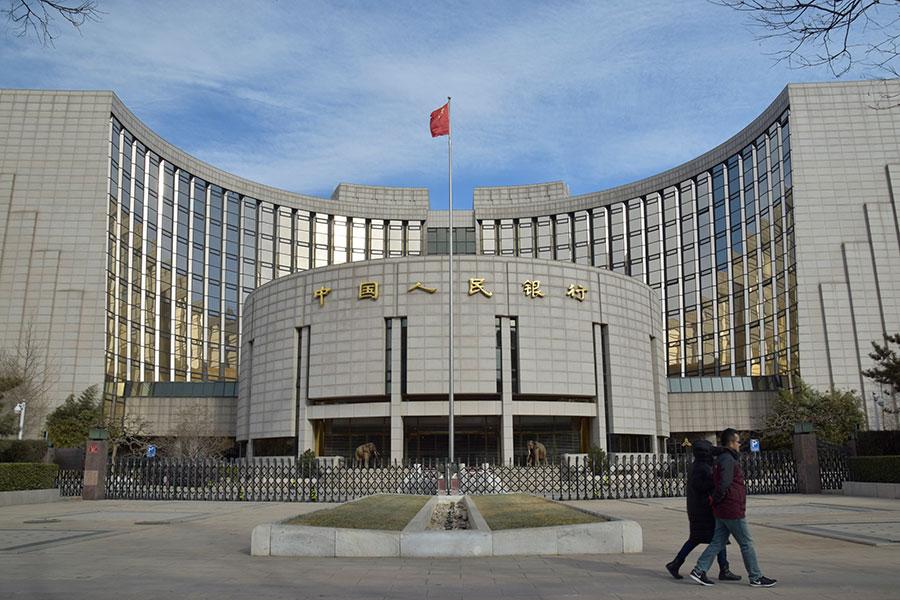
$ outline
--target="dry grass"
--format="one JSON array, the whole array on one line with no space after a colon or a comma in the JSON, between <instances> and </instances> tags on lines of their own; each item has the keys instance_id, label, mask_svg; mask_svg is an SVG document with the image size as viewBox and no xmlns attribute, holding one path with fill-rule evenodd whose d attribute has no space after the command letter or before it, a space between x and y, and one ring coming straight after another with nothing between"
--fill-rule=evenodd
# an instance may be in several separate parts
<instances>
[{"instance_id":1,"label":"dry grass","mask_svg":"<svg viewBox=\"0 0 900 600\"><path fill-rule=\"evenodd\" d=\"M493 495L471 496L491 530L496 530L581 524L608 521L604 517L583 512L568 506L525 494L512 494L508 495Z\"/></svg>"},{"instance_id":2,"label":"dry grass","mask_svg":"<svg viewBox=\"0 0 900 600\"><path fill-rule=\"evenodd\" d=\"M427 496L393 495L379 495L365 498L333 508L298 516L285 522L285 524L358 529L369 529L393 531L401 531L426 503L431 498Z\"/></svg>"}]
</instances>

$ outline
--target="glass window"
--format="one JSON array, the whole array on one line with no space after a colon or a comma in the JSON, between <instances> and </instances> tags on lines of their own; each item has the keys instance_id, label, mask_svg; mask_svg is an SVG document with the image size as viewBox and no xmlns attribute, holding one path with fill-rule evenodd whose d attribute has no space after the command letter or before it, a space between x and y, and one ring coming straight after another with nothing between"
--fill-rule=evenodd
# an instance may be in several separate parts
<instances>
[{"instance_id":1,"label":"glass window","mask_svg":"<svg viewBox=\"0 0 900 600\"><path fill-rule=\"evenodd\" d=\"M333 264L342 264L348 261L348 250L349 234L347 217L335 215L333 219L333 237L334 241Z\"/></svg>"},{"instance_id":2,"label":"glass window","mask_svg":"<svg viewBox=\"0 0 900 600\"><path fill-rule=\"evenodd\" d=\"M407 225L407 254L411 256L418 256L422 254L422 226L421 222L412 222Z\"/></svg>"},{"instance_id":3,"label":"glass window","mask_svg":"<svg viewBox=\"0 0 900 600\"><path fill-rule=\"evenodd\" d=\"M366 224L365 219L357 217L351 219L351 260L353 262L366 260L367 256L366 249Z\"/></svg>"},{"instance_id":4,"label":"glass window","mask_svg":"<svg viewBox=\"0 0 900 600\"><path fill-rule=\"evenodd\" d=\"M390 220L388 227L388 257L399 257L404 255L404 232L403 223L400 221Z\"/></svg>"},{"instance_id":5,"label":"glass window","mask_svg":"<svg viewBox=\"0 0 900 600\"><path fill-rule=\"evenodd\" d=\"M371 224L370 245L371 259L384 258L385 231L384 221L372 219Z\"/></svg>"},{"instance_id":6,"label":"glass window","mask_svg":"<svg viewBox=\"0 0 900 600\"><path fill-rule=\"evenodd\" d=\"M509 219L500 221L500 255L516 255L516 236L515 225L513 221Z\"/></svg>"},{"instance_id":7,"label":"glass window","mask_svg":"<svg viewBox=\"0 0 900 600\"><path fill-rule=\"evenodd\" d=\"M519 256L534 257L534 229L531 219L520 219L518 222L518 242Z\"/></svg>"},{"instance_id":8,"label":"glass window","mask_svg":"<svg viewBox=\"0 0 900 600\"><path fill-rule=\"evenodd\" d=\"M497 254L496 224L492 221L482 221L481 230L482 254L487 255L493 255Z\"/></svg>"},{"instance_id":9,"label":"glass window","mask_svg":"<svg viewBox=\"0 0 900 600\"><path fill-rule=\"evenodd\" d=\"M553 259L553 244L552 223L550 217L537 217L537 254L539 258Z\"/></svg>"}]
</instances>

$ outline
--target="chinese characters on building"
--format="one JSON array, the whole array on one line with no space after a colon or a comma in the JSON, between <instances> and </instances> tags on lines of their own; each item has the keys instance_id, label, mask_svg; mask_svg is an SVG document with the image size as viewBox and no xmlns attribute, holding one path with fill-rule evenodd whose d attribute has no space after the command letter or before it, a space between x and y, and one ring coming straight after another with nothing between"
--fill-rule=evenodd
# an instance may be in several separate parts
<instances>
[{"instance_id":1,"label":"chinese characters on building","mask_svg":"<svg viewBox=\"0 0 900 600\"><path fill-rule=\"evenodd\" d=\"M363 281L359 283L357 299L377 301L380 296L380 282L374 281ZM468 296L479 294L487 298L492 298L494 292L488 289L489 285L484 277L468 278ZM531 299L545 298L545 291L540 280L532 279L521 282L522 295ZM587 298L588 288L580 284L573 283L568 285L564 296L582 302ZM432 295L439 290L435 287L430 287L420 281L416 281L407 289L407 293L419 291ZM333 290L325 285L314 291L313 297L321 306L325 306L325 299Z\"/></svg>"}]
</instances>

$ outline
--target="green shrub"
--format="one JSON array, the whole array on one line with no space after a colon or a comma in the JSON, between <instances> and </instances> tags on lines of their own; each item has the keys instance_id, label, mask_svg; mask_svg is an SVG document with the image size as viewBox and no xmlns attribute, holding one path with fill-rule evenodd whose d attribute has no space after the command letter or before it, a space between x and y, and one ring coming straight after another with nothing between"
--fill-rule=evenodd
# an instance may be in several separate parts
<instances>
[{"instance_id":1,"label":"green shrub","mask_svg":"<svg viewBox=\"0 0 900 600\"><path fill-rule=\"evenodd\" d=\"M42 462L47 451L47 443L42 440L0 440L0 463L37 463Z\"/></svg>"},{"instance_id":2,"label":"green shrub","mask_svg":"<svg viewBox=\"0 0 900 600\"><path fill-rule=\"evenodd\" d=\"M0 491L28 490L53 488L58 471L58 466L54 464L32 463L2 463L0 467Z\"/></svg>"},{"instance_id":3,"label":"green shrub","mask_svg":"<svg viewBox=\"0 0 900 600\"><path fill-rule=\"evenodd\" d=\"M861 431L856 434L856 448L858 456L869 456L900 455L900 431L888 430L890 431Z\"/></svg>"},{"instance_id":4,"label":"green shrub","mask_svg":"<svg viewBox=\"0 0 900 600\"><path fill-rule=\"evenodd\" d=\"M596 445L592 445L589 450L588 454L593 474L600 474L604 472L607 466L608 459L605 451L600 447Z\"/></svg>"},{"instance_id":5,"label":"green shrub","mask_svg":"<svg viewBox=\"0 0 900 600\"><path fill-rule=\"evenodd\" d=\"M849 481L892 483L900 483L900 456L858 456L849 458Z\"/></svg>"}]
</instances>

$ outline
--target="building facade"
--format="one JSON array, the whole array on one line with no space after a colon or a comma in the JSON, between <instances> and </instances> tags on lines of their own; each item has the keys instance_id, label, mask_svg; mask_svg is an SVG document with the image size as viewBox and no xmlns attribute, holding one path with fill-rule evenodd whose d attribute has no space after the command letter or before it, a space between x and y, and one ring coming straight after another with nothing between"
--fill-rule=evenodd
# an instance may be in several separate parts
<instances>
[{"instance_id":1,"label":"building facade","mask_svg":"<svg viewBox=\"0 0 900 600\"><path fill-rule=\"evenodd\" d=\"M872 398L896 407L896 400L859 373L869 366L870 342L900 329L900 239L894 191L900 163L898 81L788 85L759 117L722 145L678 167L633 184L573 197L563 183L476 189L472 210L454 212L455 251L476 266L454 282L454 291L490 271L505 297L524 297L522 281L589 276L596 291L625 277L649 294L633 316L659 344L657 361L668 385L658 391L645 371L639 393L613 387L608 398L595 376L593 390L567 382L550 391L552 396L592 398L593 414L581 414L564 401L542 406L540 416L504 406L506 396L470 399L476 415L493 418L482 426L496 432L495 452L506 455L514 445L517 417L578 417L578 447L595 442L615 450L660 447L659 437L674 439L727 427L759 428L774 389L801 377L816 388L857 389L871 427L896 426L896 415L882 413ZM398 440L413 439L413 419L440 414L409 413L410 404L394 408L393 389L371 396L375 379L366 379L360 393L337 386L332 404L323 403L327 385L297 404L297 384L280 406L246 360L249 343L284 331L254 329L259 308L275 288L310 309L309 284L330 273L340 282L322 309L353 289L352 278L374 275L392 265L428 285L449 246L449 214L429 209L427 190L339 184L330 200L294 194L235 177L191 157L150 131L112 93L5 90L0 92L0 344L8 350L36 340L54 373L44 413L68 394L101 384L109 411L144 414L161 432L170 432L184 408L203 410L217 434L233 435L261 453L303 450L315 441L321 451L355 418L383 418L392 455ZM538 302L478 313L480 346L461 358L460 386L470 368L479 384L472 394L488 394L487 372L496 372L508 326ZM381 327L380 358L369 356L366 377L386 370L385 345L396 336L395 319L413 319L400 303L358 325L361 331ZM319 311L272 327L302 332L328 326ZM580 336L595 326L621 326L605 316L601 294L589 322L574 316ZM399 299L405 282L385 271L383 288ZM618 410L643 415L647 422L604 420ZM552 340L560 320L551 314L549 322L534 321ZM35 410L27 435L39 436L41 411ZM658 329L639 311L658 305ZM521 379L533 376L520 365L501 363L501 374L515 366ZM545 392L520 391L513 405ZM605 353L591 351L590 360L602 366ZM343 323L354 322L353 310L341 309Z\"/></svg>"}]
</instances>

